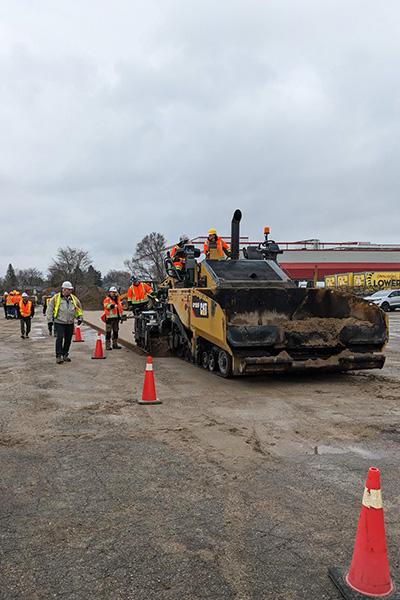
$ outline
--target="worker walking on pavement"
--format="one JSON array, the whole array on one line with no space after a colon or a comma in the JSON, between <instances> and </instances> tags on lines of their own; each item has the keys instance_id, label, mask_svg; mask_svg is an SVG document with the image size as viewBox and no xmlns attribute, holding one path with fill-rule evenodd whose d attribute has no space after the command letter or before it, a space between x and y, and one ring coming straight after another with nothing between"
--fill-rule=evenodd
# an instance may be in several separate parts
<instances>
[{"instance_id":1,"label":"worker walking on pavement","mask_svg":"<svg viewBox=\"0 0 400 600\"><path fill-rule=\"evenodd\" d=\"M131 280L132 284L129 288L127 294L128 308L133 311L137 313L147 309L149 300L151 298L157 301L156 295L152 288L147 284L145 282L141 282L138 276L132 275Z\"/></svg>"},{"instance_id":2,"label":"worker walking on pavement","mask_svg":"<svg viewBox=\"0 0 400 600\"><path fill-rule=\"evenodd\" d=\"M185 268L186 258L183 256L175 256L183 247L183 246L189 242L189 238L186 234L180 235L179 243L173 247L171 251L170 256L173 262L174 266L178 273L182 272Z\"/></svg>"},{"instance_id":3,"label":"worker walking on pavement","mask_svg":"<svg viewBox=\"0 0 400 600\"><path fill-rule=\"evenodd\" d=\"M43 315L46 315L46 313L50 300L54 297L55 293L53 290L50 297L46 298L43 304ZM54 322L52 321L48 321L47 326L48 326L48 330L50 337L52 334L53 326Z\"/></svg>"},{"instance_id":4,"label":"worker walking on pavement","mask_svg":"<svg viewBox=\"0 0 400 600\"><path fill-rule=\"evenodd\" d=\"M121 349L121 347L118 343L119 324L123 311L116 287L110 287L108 296L104 300L104 306L106 322L106 350ZM112 334L112 347L111 344L111 332Z\"/></svg>"},{"instance_id":5,"label":"worker walking on pavement","mask_svg":"<svg viewBox=\"0 0 400 600\"><path fill-rule=\"evenodd\" d=\"M208 233L208 237L204 245L204 252L207 258L209 258L210 252L210 248L217 247L220 259L227 257L230 257L231 253L230 249L228 245L222 238L218 237L216 229L211 228Z\"/></svg>"},{"instance_id":6,"label":"worker walking on pavement","mask_svg":"<svg viewBox=\"0 0 400 600\"><path fill-rule=\"evenodd\" d=\"M29 339L29 334L31 330L31 319L34 317L35 311L33 303L28 299L28 295L26 293L22 293L21 300L18 306L18 311L20 320L21 332L21 339Z\"/></svg>"},{"instance_id":7,"label":"worker walking on pavement","mask_svg":"<svg viewBox=\"0 0 400 600\"><path fill-rule=\"evenodd\" d=\"M83 320L82 307L80 302L77 297L72 294L73 286L69 281L64 281L61 287L61 293L54 294L49 303L46 313L47 321L54 321L54 327L56 338L55 348L56 354L56 363L61 364L64 362L72 362L68 355L73 334L75 317L79 326Z\"/></svg>"},{"instance_id":8,"label":"worker walking on pavement","mask_svg":"<svg viewBox=\"0 0 400 600\"><path fill-rule=\"evenodd\" d=\"M12 319L17 318L17 302L19 302L18 295L18 293L15 289L8 294L6 302L7 314L7 319Z\"/></svg>"}]
</instances>

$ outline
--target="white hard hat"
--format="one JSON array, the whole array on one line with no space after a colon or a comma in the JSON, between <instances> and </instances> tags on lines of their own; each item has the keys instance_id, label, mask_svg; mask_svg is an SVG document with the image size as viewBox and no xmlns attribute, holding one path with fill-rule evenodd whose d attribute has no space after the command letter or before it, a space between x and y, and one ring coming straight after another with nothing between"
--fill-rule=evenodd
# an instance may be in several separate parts
<instances>
[{"instance_id":1,"label":"white hard hat","mask_svg":"<svg viewBox=\"0 0 400 600\"><path fill-rule=\"evenodd\" d=\"M28 297L28 294L24 292L23 294L22 292L22 297Z\"/></svg>"},{"instance_id":2,"label":"white hard hat","mask_svg":"<svg viewBox=\"0 0 400 600\"><path fill-rule=\"evenodd\" d=\"M109 292L116 292L116 293L118 292L116 287L115 286L111 286L113 287L110 287Z\"/></svg>"},{"instance_id":3,"label":"white hard hat","mask_svg":"<svg viewBox=\"0 0 400 600\"><path fill-rule=\"evenodd\" d=\"M186 234L182 234L180 237L180 242L185 242L189 241L189 236Z\"/></svg>"},{"instance_id":4,"label":"white hard hat","mask_svg":"<svg viewBox=\"0 0 400 600\"><path fill-rule=\"evenodd\" d=\"M73 285L69 281L65 281L63 282L61 287L64 289L71 289L71 290L73 289Z\"/></svg>"},{"instance_id":5,"label":"white hard hat","mask_svg":"<svg viewBox=\"0 0 400 600\"><path fill-rule=\"evenodd\" d=\"M6 291L5 290L4 295L8 295L8 292Z\"/></svg>"}]
</instances>

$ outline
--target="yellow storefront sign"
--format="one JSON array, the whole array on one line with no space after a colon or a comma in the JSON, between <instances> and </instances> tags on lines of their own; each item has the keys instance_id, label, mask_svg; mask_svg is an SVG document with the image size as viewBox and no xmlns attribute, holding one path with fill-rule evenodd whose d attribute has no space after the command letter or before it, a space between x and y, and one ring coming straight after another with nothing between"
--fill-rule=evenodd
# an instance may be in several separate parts
<instances>
[{"instance_id":1,"label":"yellow storefront sign","mask_svg":"<svg viewBox=\"0 0 400 600\"><path fill-rule=\"evenodd\" d=\"M365 275L365 282L368 287L387 289L393 288L400 287L400 272L367 272Z\"/></svg>"}]
</instances>

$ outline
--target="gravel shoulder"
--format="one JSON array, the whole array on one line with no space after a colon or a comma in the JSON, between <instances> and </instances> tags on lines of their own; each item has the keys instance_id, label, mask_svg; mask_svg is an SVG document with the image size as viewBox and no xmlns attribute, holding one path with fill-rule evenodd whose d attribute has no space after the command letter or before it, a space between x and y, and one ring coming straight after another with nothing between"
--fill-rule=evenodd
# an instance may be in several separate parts
<instances>
[{"instance_id":1,"label":"gravel shoulder","mask_svg":"<svg viewBox=\"0 0 400 600\"><path fill-rule=\"evenodd\" d=\"M71 344L71 364L55 365L53 337L48 336L44 317L35 316L31 340L20 340L18 323L0 320L0 421L1 491L0 598L32 600L55 599L175 600L236 599L241 600L340 599L340 595L326 575L329 566L350 564L366 474L370 465L380 468L391 571L399 577L399 518L400 432L399 417L400 313L391 313L387 362L383 370L331 375L264 377L225 380L175 358L154 358L157 395L164 404L146 407L136 404L142 390L146 357L125 348L108 352L106 361L92 360L97 332L87 326L82 326L83 344ZM132 340L132 322L128 321L121 337Z\"/></svg>"}]
</instances>

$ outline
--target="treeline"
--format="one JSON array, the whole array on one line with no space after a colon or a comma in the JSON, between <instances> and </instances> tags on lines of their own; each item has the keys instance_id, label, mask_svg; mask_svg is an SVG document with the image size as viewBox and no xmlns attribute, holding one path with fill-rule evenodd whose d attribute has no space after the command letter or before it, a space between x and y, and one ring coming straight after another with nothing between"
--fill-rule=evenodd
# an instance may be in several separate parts
<instances>
[{"instance_id":1,"label":"treeline","mask_svg":"<svg viewBox=\"0 0 400 600\"><path fill-rule=\"evenodd\" d=\"M129 288L130 278L133 273L144 279L153 279L160 282L165 276L163 264L163 258L165 253L166 239L162 234L153 232L145 236L136 246L133 258L123 261L125 269L121 270L115 269L110 270L103 276L100 270L95 268L89 252L82 249L69 247L59 248L56 255L52 260L46 274L34 267L17 269L10 263L4 276L0 278L0 290L9 292L14 289L20 290L33 289L42 290L49 287L58 287L65 280L69 280L77 292L84 290L91 286L108 287L112 285L123 288Z\"/></svg>"}]
</instances>

